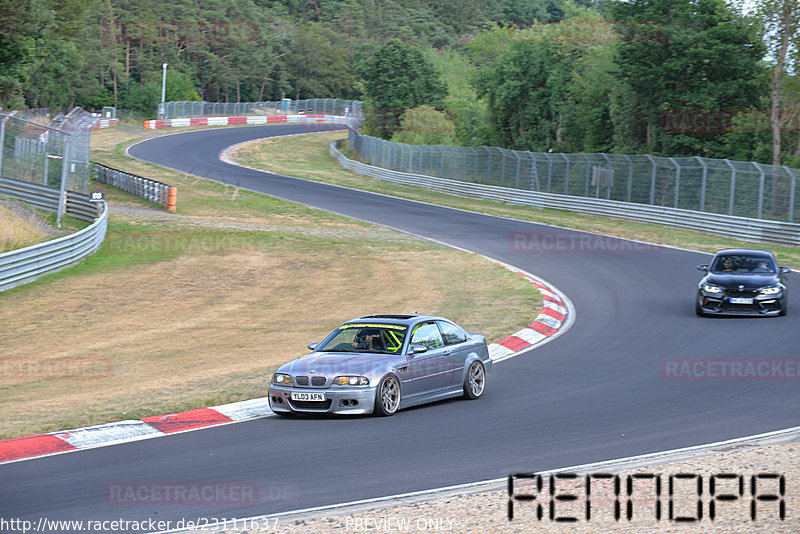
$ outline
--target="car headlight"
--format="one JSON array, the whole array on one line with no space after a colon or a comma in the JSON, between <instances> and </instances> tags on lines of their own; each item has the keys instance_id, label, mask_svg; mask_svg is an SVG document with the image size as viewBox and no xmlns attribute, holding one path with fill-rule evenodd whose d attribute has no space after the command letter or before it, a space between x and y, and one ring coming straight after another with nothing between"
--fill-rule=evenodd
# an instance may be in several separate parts
<instances>
[{"instance_id":1,"label":"car headlight","mask_svg":"<svg viewBox=\"0 0 800 534\"><path fill-rule=\"evenodd\" d=\"M763 288L760 290L760 294L763 295L773 295L778 294L781 290L781 288L777 286L772 286L774 287L769 287Z\"/></svg>"},{"instance_id":2,"label":"car headlight","mask_svg":"<svg viewBox=\"0 0 800 534\"><path fill-rule=\"evenodd\" d=\"M707 284L703 285L703 290L708 293L720 293L722 292L722 288L715 286Z\"/></svg>"},{"instance_id":3,"label":"car headlight","mask_svg":"<svg viewBox=\"0 0 800 534\"><path fill-rule=\"evenodd\" d=\"M334 379L333 383L336 385L345 386L369 386L369 379L365 376L361 376L345 375L343 376L338 376Z\"/></svg>"},{"instance_id":4,"label":"car headlight","mask_svg":"<svg viewBox=\"0 0 800 534\"><path fill-rule=\"evenodd\" d=\"M272 378L272 383L279 385L291 385L291 376L287 374L281 373L275 373Z\"/></svg>"}]
</instances>

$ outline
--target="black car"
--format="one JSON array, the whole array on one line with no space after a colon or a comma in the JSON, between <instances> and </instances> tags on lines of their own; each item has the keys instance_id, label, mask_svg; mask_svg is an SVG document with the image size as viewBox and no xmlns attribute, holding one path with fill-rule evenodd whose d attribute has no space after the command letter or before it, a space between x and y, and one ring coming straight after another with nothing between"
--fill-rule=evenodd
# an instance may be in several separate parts
<instances>
[{"instance_id":1,"label":"black car","mask_svg":"<svg viewBox=\"0 0 800 534\"><path fill-rule=\"evenodd\" d=\"M699 281L695 307L697 315L701 316L713 314L730 315L786 315L788 296L785 275L792 269L778 266L775 257L770 251L749 249L726 249L718 251L711 263L698 266L698 270L708 273Z\"/></svg>"}]
</instances>

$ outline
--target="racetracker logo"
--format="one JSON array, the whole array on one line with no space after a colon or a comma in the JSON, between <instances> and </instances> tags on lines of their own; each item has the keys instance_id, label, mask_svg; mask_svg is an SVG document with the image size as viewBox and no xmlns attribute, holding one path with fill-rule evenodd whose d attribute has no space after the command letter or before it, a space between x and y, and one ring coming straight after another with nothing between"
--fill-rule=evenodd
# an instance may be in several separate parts
<instances>
[{"instance_id":1,"label":"racetracker logo","mask_svg":"<svg viewBox=\"0 0 800 534\"><path fill-rule=\"evenodd\" d=\"M248 482L154 482L145 481L141 482L123 482L106 484L104 493L107 504L120 505L230 505L255 504L259 499L259 489L256 483Z\"/></svg>"},{"instance_id":2,"label":"racetracker logo","mask_svg":"<svg viewBox=\"0 0 800 534\"><path fill-rule=\"evenodd\" d=\"M716 381L739 380L762 380L795 381L800 380L800 359L668 359L661 362L661 377L668 380L711 380Z\"/></svg>"},{"instance_id":3,"label":"racetracker logo","mask_svg":"<svg viewBox=\"0 0 800 534\"><path fill-rule=\"evenodd\" d=\"M96 358L64 358L45 360L18 358L10 358L0 359L0 383L28 381L56 378L65 378L88 379L105 378L111 376L112 372L111 359L106 357Z\"/></svg>"},{"instance_id":4,"label":"racetracker logo","mask_svg":"<svg viewBox=\"0 0 800 534\"><path fill-rule=\"evenodd\" d=\"M562 232L513 232L509 238L509 245L512 252L531 254L538 254L553 253L557 254L588 253L651 253L662 251L662 246L638 242L609 236L564 231Z\"/></svg>"}]
</instances>

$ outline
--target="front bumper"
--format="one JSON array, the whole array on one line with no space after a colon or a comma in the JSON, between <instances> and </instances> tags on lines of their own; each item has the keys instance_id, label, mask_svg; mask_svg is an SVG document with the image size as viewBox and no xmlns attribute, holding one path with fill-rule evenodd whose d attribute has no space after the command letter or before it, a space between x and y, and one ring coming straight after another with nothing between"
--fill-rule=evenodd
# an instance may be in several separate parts
<instances>
[{"instance_id":1,"label":"front bumper","mask_svg":"<svg viewBox=\"0 0 800 534\"><path fill-rule=\"evenodd\" d=\"M785 304L785 291L774 295L754 295L752 304L734 304L730 302L730 298L724 294L711 294L704 291L699 291L697 297L698 308L707 314L730 315L753 316L758 316L779 315Z\"/></svg>"},{"instance_id":2,"label":"front bumper","mask_svg":"<svg viewBox=\"0 0 800 534\"><path fill-rule=\"evenodd\" d=\"M369 414L373 412L376 393L376 387L360 387L354 388L342 387L320 388L303 388L287 386L278 386L271 383L268 396L270 407L274 412L291 413L328 413L346 415L354 415ZM291 392L319 392L325 394L325 401L320 402L296 401L291 399Z\"/></svg>"}]
</instances>

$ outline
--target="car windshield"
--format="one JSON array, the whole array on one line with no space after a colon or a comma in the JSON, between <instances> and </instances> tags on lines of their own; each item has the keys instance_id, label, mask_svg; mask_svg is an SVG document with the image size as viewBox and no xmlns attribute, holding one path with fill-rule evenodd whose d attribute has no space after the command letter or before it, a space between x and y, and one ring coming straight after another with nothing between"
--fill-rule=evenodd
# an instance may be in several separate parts
<instances>
[{"instance_id":1,"label":"car windshield","mask_svg":"<svg viewBox=\"0 0 800 534\"><path fill-rule=\"evenodd\" d=\"M712 264L711 271L724 273L728 272L741 274L756 273L776 273L775 264L771 257L763 255L747 254L726 254L717 256Z\"/></svg>"},{"instance_id":2,"label":"car windshield","mask_svg":"<svg viewBox=\"0 0 800 534\"><path fill-rule=\"evenodd\" d=\"M338 352L359 352L370 353L399 354L408 328L402 325L375 323L347 323L340 326L325 338L315 351Z\"/></svg>"}]
</instances>

